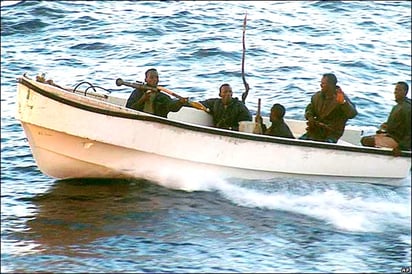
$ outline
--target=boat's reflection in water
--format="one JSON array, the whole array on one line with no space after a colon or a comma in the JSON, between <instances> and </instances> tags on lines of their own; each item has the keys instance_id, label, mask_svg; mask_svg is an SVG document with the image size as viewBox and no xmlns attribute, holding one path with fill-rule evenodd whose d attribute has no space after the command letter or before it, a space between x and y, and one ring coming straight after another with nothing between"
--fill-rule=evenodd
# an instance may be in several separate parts
<instances>
[{"instance_id":1,"label":"boat's reflection in water","mask_svg":"<svg viewBox=\"0 0 412 274\"><path fill-rule=\"evenodd\" d=\"M138 223L143 224L149 217L151 225L155 225L156 219L150 219L153 212L159 217L159 211L167 210L167 206L163 205L161 199L163 190L166 197L167 190L143 180L108 180L79 179L75 180L68 180L56 181L53 187L46 193L36 196L32 201L38 212L35 217L27 223L32 239L36 239L42 250L46 251L51 248L68 248L91 243L96 240L115 235L127 234L138 229ZM134 221L124 222L129 216Z\"/></svg>"}]
</instances>

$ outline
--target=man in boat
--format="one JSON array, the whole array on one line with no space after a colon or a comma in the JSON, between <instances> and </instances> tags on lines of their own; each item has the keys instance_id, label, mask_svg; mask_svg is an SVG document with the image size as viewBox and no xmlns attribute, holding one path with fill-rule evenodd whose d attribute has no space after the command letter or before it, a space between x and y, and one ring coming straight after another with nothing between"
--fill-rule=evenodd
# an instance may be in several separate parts
<instances>
[{"instance_id":1,"label":"man in boat","mask_svg":"<svg viewBox=\"0 0 412 274\"><path fill-rule=\"evenodd\" d=\"M270 116L271 125L268 129L266 126L263 122L263 120L260 114L257 114L255 118L257 123L261 124L263 134L266 135L290 138L294 139L294 137L288 125L284 122L285 109L283 105L277 103L272 106Z\"/></svg>"},{"instance_id":2,"label":"man in boat","mask_svg":"<svg viewBox=\"0 0 412 274\"><path fill-rule=\"evenodd\" d=\"M252 116L249 111L247 107L237 98L233 98L232 88L229 84L225 83L220 86L219 91L219 98L212 98L199 102L209 109L211 114L213 118L213 122L215 127L237 131L239 130L239 121L252 121Z\"/></svg>"},{"instance_id":3,"label":"man in boat","mask_svg":"<svg viewBox=\"0 0 412 274\"><path fill-rule=\"evenodd\" d=\"M305 117L307 121L307 125L306 132L298 139L319 141L323 142L336 143L342 135L343 135L347 120L353 118L358 114L355 106L343 92L341 88L337 84L337 79L335 75L331 73L325 73L321 79L321 90L317 92L311 97L311 101L307 106L305 110Z\"/></svg>"},{"instance_id":4,"label":"man in boat","mask_svg":"<svg viewBox=\"0 0 412 274\"><path fill-rule=\"evenodd\" d=\"M396 83L394 91L396 105L392 109L388 117L387 121L381 124L379 129L375 135L361 137L361 143L363 146L376 147L383 147L392 148L395 155L401 151L399 150L411 150L411 99L406 97L409 88L407 83L401 81Z\"/></svg>"},{"instance_id":5,"label":"man in boat","mask_svg":"<svg viewBox=\"0 0 412 274\"><path fill-rule=\"evenodd\" d=\"M167 117L167 115L170 111L175 112L179 111L181 107L187 103L187 98L183 98L178 100L173 100L172 98L156 89L159 81L158 71L152 67L145 72L145 85L154 89L148 89L143 87L135 89L127 100L126 107L129 108L163 117Z\"/></svg>"}]
</instances>

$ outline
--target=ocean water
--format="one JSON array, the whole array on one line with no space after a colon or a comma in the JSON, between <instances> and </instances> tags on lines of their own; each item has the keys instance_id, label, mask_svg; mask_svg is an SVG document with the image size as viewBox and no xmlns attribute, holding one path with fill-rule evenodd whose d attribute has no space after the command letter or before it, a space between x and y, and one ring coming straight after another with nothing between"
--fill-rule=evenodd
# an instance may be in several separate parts
<instances>
[{"instance_id":1,"label":"ocean water","mask_svg":"<svg viewBox=\"0 0 412 274\"><path fill-rule=\"evenodd\" d=\"M72 87L84 80L111 90L115 94L126 98L132 89L115 86L115 79L122 78L126 81L144 80L144 71L155 66L160 72L160 84L182 95L198 100L217 96L219 86L226 82L232 85L235 97L240 97L244 89L241 74L243 18L247 12L245 68L245 77L251 88L246 103L251 112L255 114L258 98L262 98L262 112L266 115L274 102L285 105L287 118L300 119L311 95L318 90L322 73L335 72L342 88L356 105L359 115L347 123L371 132L385 120L394 103L394 82L405 81L411 86L411 1L406 1L181 1L1 1L1 272L165 272L206 273L230 272L311 273L411 273L411 176L398 187L343 181L318 181L293 178L259 181L208 179L187 176L178 181L165 177L155 182L140 180L56 180L41 173L37 167L22 129L16 118L16 78L26 72L30 77L42 73L60 85Z\"/></svg>"}]
</instances>

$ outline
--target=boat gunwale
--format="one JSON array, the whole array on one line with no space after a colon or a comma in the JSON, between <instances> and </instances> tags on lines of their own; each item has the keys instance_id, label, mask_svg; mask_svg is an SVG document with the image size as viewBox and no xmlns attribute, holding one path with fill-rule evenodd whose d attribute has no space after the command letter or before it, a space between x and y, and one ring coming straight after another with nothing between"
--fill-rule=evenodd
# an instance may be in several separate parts
<instances>
[{"instance_id":1,"label":"boat gunwale","mask_svg":"<svg viewBox=\"0 0 412 274\"><path fill-rule=\"evenodd\" d=\"M106 109L99 107L92 106L57 95L38 86L31 83L28 79L24 79L28 76L23 75L17 79L19 83L36 92L46 97L64 104L80 109L92 112L106 115L116 117L135 120L140 120L159 123L177 127L198 132L206 133L220 136L224 136L247 140L272 143L326 149L346 151L361 153L375 154L395 157L393 156L392 150L378 148L358 146L356 145L350 146L331 143L312 141L271 136L254 134L243 132L233 131L210 127L201 125L191 124L185 122L181 122L149 114L129 113ZM402 151L398 157L411 157L411 151ZM71 92L72 93L92 100L92 98ZM99 100L100 103L111 104L110 103ZM63 92L71 93L68 90L62 89ZM118 105L113 104L113 105L122 108L126 107ZM59 87L52 87L57 89Z\"/></svg>"}]
</instances>

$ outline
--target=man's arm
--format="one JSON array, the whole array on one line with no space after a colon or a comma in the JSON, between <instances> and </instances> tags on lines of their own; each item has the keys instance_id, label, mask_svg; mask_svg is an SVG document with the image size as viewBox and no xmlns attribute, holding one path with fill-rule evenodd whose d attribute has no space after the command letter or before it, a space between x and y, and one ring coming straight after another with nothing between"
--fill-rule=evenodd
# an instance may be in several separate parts
<instances>
[{"instance_id":1,"label":"man's arm","mask_svg":"<svg viewBox=\"0 0 412 274\"><path fill-rule=\"evenodd\" d=\"M239 109L240 109L238 117L238 122L241 121L252 121L252 114L251 116L250 112L246 106L241 102L239 104Z\"/></svg>"},{"instance_id":2,"label":"man's arm","mask_svg":"<svg viewBox=\"0 0 412 274\"><path fill-rule=\"evenodd\" d=\"M405 134L401 140L399 142L399 147L404 150L410 150L411 148L411 110L410 106L408 107L403 109L402 114L402 121L403 119L402 126L404 127L405 133L404 131Z\"/></svg>"},{"instance_id":3,"label":"man's arm","mask_svg":"<svg viewBox=\"0 0 412 274\"><path fill-rule=\"evenodd\" d=\"M139 104L139 101L142 99L144 92L140 90L136 89L135 89L130 96L127 101L126 106L128 108L139 110L143 109L144 101L143 104Z\"/></svg>"},{"instance_id":4,"label":"man's arm","mask_svg":"<svg viewBox=\"0 0 412 274\"><path fill-rule=\"evenodd\" d=\"M349 98L345 95L344 96L345 100L342 106L343 111L348 119L351 119L355 117L358 113L356 109L356 108L355 104L352 103Z\"/></svg>"},{"instance_id":5,"label":"man's arm","mask_svg":"<svg viewBox=\"0 0 412 274\"><path fill-rule=\"evenodd\" d=\"M314 105L315 97L316 94L312 96L311 99L310 103L306 106L305 111L304 118L310 122L310 121L314 121L315 117L317 116L316 113Z\"/></svg>"}]
</instances>

